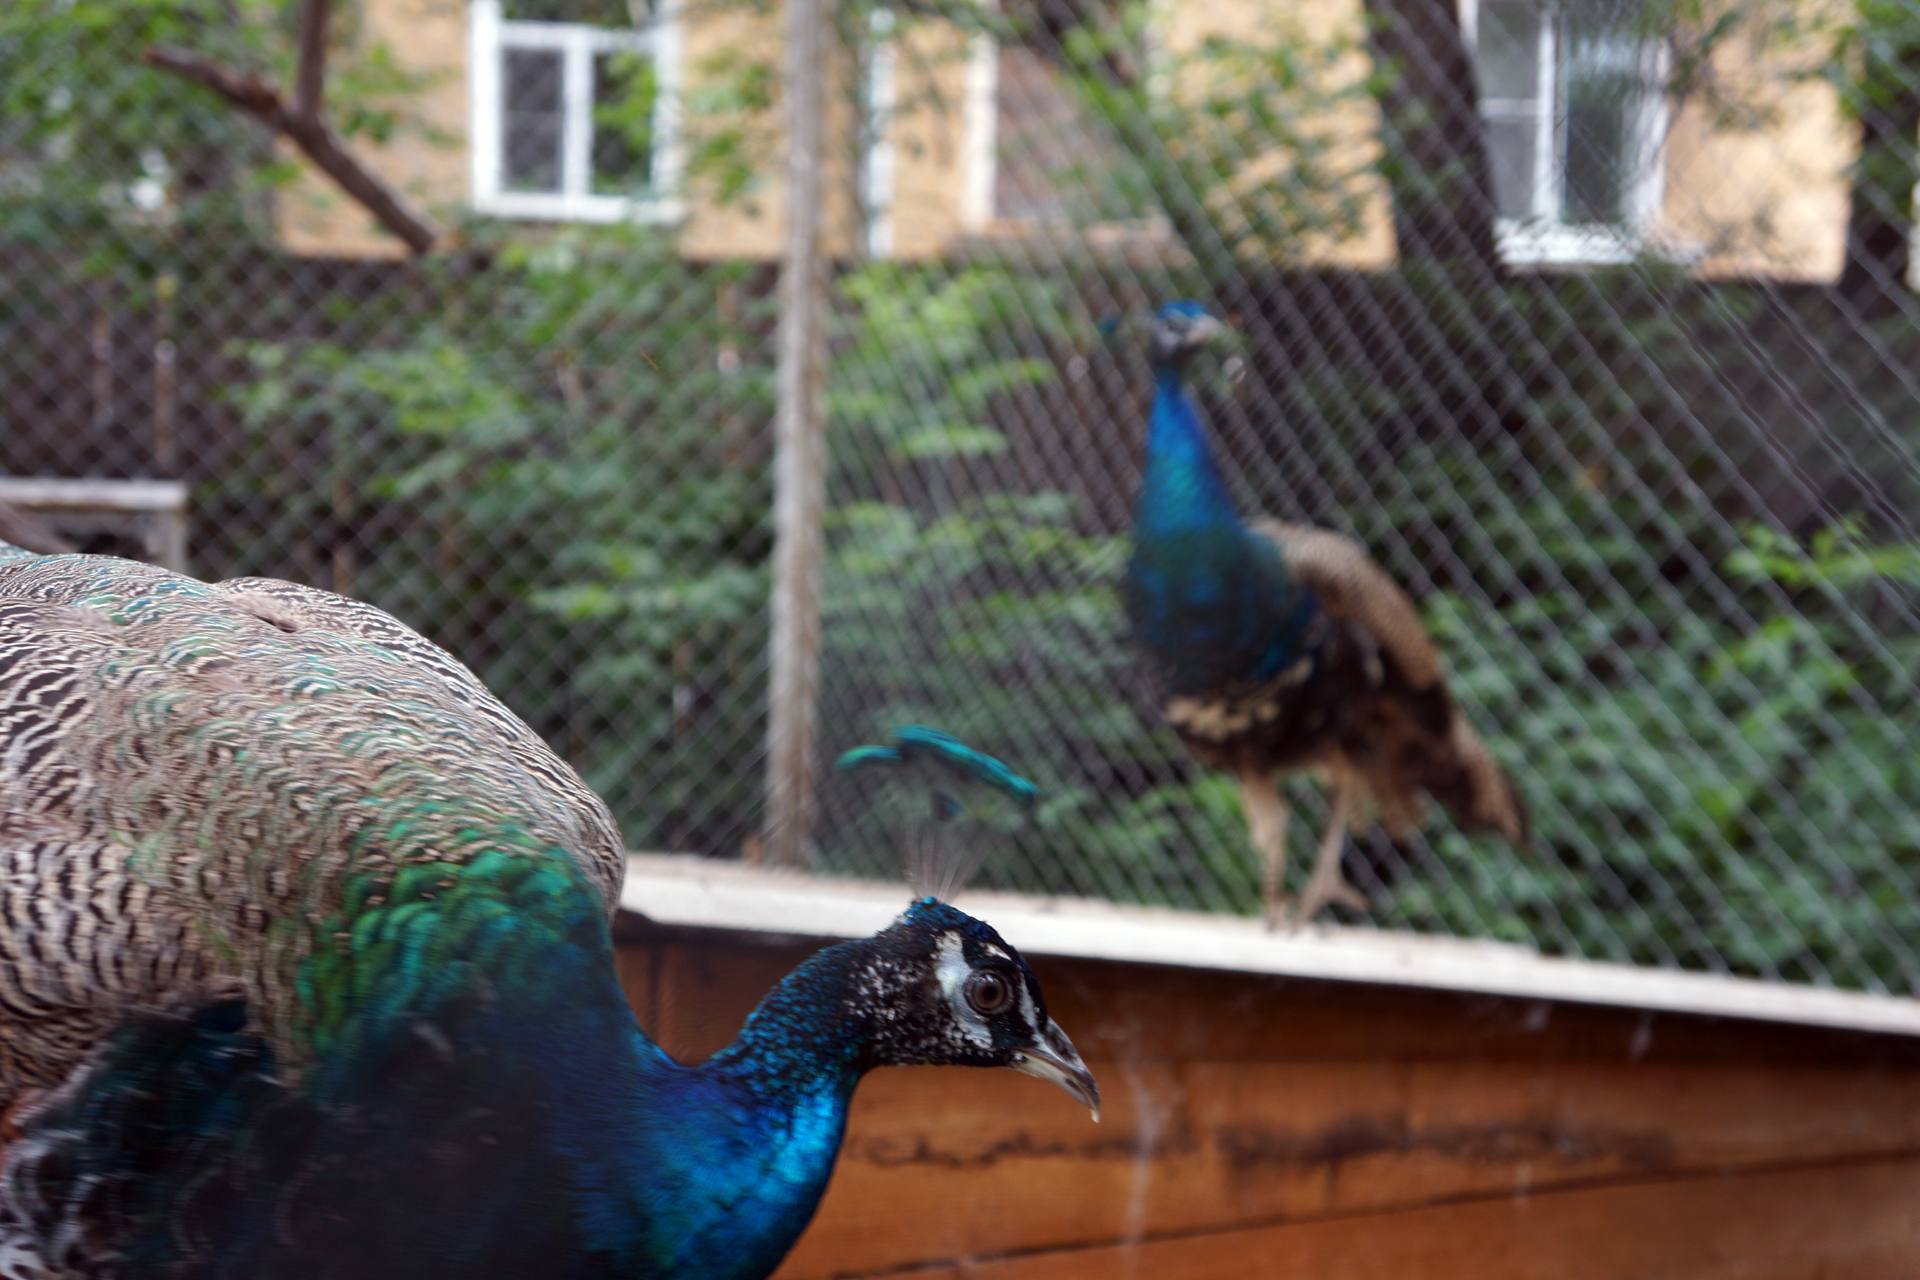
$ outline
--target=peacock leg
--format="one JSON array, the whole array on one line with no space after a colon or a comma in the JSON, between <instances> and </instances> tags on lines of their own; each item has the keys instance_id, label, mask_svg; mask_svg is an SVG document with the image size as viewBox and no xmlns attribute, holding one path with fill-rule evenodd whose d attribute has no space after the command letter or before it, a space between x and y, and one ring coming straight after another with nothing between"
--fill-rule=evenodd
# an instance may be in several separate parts
<instances>
[{"instance_id":1,"label":"peacock leg","mask_svg":"<svg viewBox=\"0 0 1920 1280\"><path fill-rule=\"evenodd\" d=\"M1345 770L1331 770L1332 806L1309 883L1299 902L1297 920L1303 924L1311 921L1316 913L1327 904L1337 902L1361 911L1368 911L1371 905L1367 898L1344 880L1341 867L1344 844L1355 801L1353 779Z\"/></svg>"},{"instance_id":2,"label":"peacock leg","mask_svg":"<svg viewBox=\"0 0 1920 1280\"><path fill-rule=\"evenodd\" d=\"M1243 812L1248 823L1251 842L1261 856L1263 913L1268 928L1276 928L1282 917L1284 902L1282 891L1287 851L1286 845L1290 806L1268 775L1251 770L1242 770L1239 774Z\"/></svg>"}]
</instances>

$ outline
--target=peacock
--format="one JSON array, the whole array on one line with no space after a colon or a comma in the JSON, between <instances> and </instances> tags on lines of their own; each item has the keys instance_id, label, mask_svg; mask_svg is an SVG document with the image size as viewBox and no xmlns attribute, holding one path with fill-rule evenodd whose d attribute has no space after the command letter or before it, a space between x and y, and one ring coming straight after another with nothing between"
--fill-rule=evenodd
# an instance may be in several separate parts
<instances>
[{"instance_id":1,"label":"peacock","mask_svg":"<svg viewBox=\"0 0 1920 1280\"><path fill-rule=\"evenodd\" d=\"M617 983L608 925L625 864L621 836L602 802L457 660L384 612L316 589L256 577L211 584L107 556L36 556L0 543L0 1109L0 1276L310 1280L542 1278L756 1280L774 1269L814 1213L836 1157L855 1084L869 1068L897 1063L1002 1066L1058 1083L1097 1114L1098 1091L1020 954L989 926L933 898L920 898L880 934L822 949L770 992L730 1046L698 1066L678 1065L639 1029Z\"/></svg>"},{"instance_id":2,"label":"peacock","mask_svg":"<svg viewBox=\"0 0 1920 1280\"><path fill-rule=\"evenodd\" d=\"M1126 615L1167 721L1202 764L1235 774L1252 843L1262 858L1263 903L1270 926L1283 918L1289 804L1274 782L1278 774L1317 769L1327 781L1331 810L1307 887L1293 905L1293 918L1304 923L1330 902L1364 911L1371 905L1341 874L1345 833L1372 815L1398 840L1421 820L1425 794L1437 798L1463 830L1496 830L1518 846L1527 842L1527 817L1510 781L1450 698L1438 656L1411 600L1358 543L1326 530L1267 519L1241 519L1183 383L1189 357L1225 327L1196 302L1175 302L1158 310L1148 338L1156 385L1124 589Z\"/></svg>"}]
</instances>

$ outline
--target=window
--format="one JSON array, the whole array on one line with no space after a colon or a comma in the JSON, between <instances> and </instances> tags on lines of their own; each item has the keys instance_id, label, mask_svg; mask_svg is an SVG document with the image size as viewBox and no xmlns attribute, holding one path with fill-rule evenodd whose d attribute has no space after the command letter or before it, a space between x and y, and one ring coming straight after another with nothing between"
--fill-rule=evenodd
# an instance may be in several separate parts
<instances>
[{"instance_id":1,"label":"window","mask_svg":"<svg viewBox=\"0 0 1920 1280\"><path fill-rule=\"evenodd\" d=\"M982 232L991 217L994 129L993 106L996 48L992 36L978 32L968 35L961 60L962 86L957 101L942 92L933 76L953 65L949 54L927 52L925 46L903 58L899 47L901 23L894 10L878 5L868 13L869 37L864 49L863 127L859 191L864 228L864 247L869 257L885 259L896 255L894 212L900 196L900 136L952 136L948 126L957 122L960 149L950 208L961 234ZM924 218L925 187L909 186L906 195ZM909 241L909 251L925 252Z\"/></svg>"},{"instance_id":2,"label":"window","mask_svg":"<svg viewBox=\"0 0 1920 1280\"><path fill-rule=\"evenodd\" d=\"M1508 261L1584 263L1628 260L1637 254L1660 200L1660 144L1665 114L1659 90L1660 50L1635 30L1635 10L1614 0L1461 0L1463 32L1474 55L1481 113L1484 121L1501 246Z\"/></svg>"},{"instance_id":3,"label":"window","mask_svg":"<svg viewBox=\"0 0 1920 1280\"><path fill-rule=\"evenodd\" d=\"M470 17L472 151L474 206L481 211L510 217L609 222L628 219L656 221L680 216L680 203L673 198L679 175L677 88L680 41L677 5L668 0L645 28L599 26L581 22L525 21L502 16L502 0L473 0Z\"/></svg>"}]
</instances>

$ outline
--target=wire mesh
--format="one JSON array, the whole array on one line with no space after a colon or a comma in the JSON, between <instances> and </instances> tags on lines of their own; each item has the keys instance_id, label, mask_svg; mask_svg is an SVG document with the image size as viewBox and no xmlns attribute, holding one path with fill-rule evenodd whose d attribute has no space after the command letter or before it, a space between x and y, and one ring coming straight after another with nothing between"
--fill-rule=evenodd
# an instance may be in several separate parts
<instances>
[{"instance_id":1,"label":"wire mesh","mask_svg":"<svg viewBox=\"0 0 1920 1280\"><path fill-rule=\"evenodd\" d=\"M1041 784L1045 801L986 855L981 883L1234 913L1256 910L1260 885L1232 781L1197 767L1164 724L1132 651L1118 600L1149 391L1138 323L1162 300L1195 296L1232 321L1236 335L1196 367L1193 386L1242 508L1350 532L1417 598L1465 710L1511 773L1535 820L1530 853L1432 821L1408 843L1358 836L1346 861L1381 927L1511 939L1557 953L1910 993L1920 981L1920 768L1914 765L1920 310L1909 287L1920 13L1904 4L1623 0L1010 1L997 5L834 6L824 235L834 263L825 410L829 465L819 715L822 759L911 721L950 730ZM606 796L635 848L757 857L762 825L781 143L778 16L746 3L475 0L413 28L413 0L360 0L335 11L326 108L345 140L440 221L436 250L409 261L247 111L141 58L163 44L287 85L298 27L291 2L19 0L0 16L0 475L189 480L195 573L280 575L372 600L461 655ZM894 812L843 776L822 775L812 860L822 871L899 874ZM138 554L140 537L95 525L70 531L91 550ZM1300 778L1295 845L1327 808ZM650 41L566 41L641 26Z\"/></svg>"}]
</instances>

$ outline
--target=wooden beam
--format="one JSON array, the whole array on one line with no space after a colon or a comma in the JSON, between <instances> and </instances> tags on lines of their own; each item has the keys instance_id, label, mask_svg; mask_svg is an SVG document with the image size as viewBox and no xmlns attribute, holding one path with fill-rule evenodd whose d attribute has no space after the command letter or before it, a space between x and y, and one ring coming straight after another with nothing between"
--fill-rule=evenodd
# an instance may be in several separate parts
<instances>
[{"instance_id":1,"label":"wooden beam","mask_svg":"<svg viewBox=\"0 0 1920 1280\"><path fill-rule=\"evenodd\" d=\"M1579 1006L1552 1012L1536 1002L1153 965L1040 957L1035 963L1052 1011L1100 1078L1107 1105L1098 1126L1057 1090L1009 1071L915 1068L873 1072L857 1092L839 1165L816 1219L778 1275L783 1280L886 1275L1029 1280L1057 1277L1432 1276L1500 1280L1919 1274L1920 1214L1910 1191L1920 1170L1920 1043L1911 1038ZM621 925L620 970L645 1027L676 1056L697 1060L731 1040L754 1003L817 944L638 924Z\"/></svg>"},{"instance_id":2,"label":"wooden beam","mask_svg":"<svg viewBox=\"0 0 1920 1280\"><path fill-rule=\"evenodd\" d=\"M1023 952L1373 984L1454 990L1561 1003L1582 1003L1920 1035L1920 1001L1893 996L1546 956L1519 945L1323 925L1296 931L1270 931L1251 918L985 892L961 893L957 905L987 919ZM885 926L907 903L904 885L783 874L709 859L633 856L622 898L628 909L663 923L835 937L865 936Z\"/></svg>"},{"instance_id":3,"label":"wooden beam","mask_svg":"<svg viewBox=\"0 0 1920 1280\"><path fill-rule=\"evenodd\" d=\"M180 480L0 477L0 499L21 506L49 509L94 510L121 512L184 512L187 506L188 486Z\"/></svg>"},{"instance_id":4,"label":"wooden beam","mask_svg":"<svg viewBox=\"0 0 1920 1280\"><path fill-rule=\"evenodd\" d=\"M1783 1071L1725 1067L1344 1063L1322 1064L1131 1063L1088 1057L1103 1090L1103 1121L1095 1127L1063 1096L1016 1075L963 1069L886 1071L862 1083L833 1185L787 1270L793 1278L882 1272L945 1256L1000 1256L1237 1230L1260 1223L1408 1212L1436 1204L1550 1194L1602 1184L1714 1178L1793 1165L1920 1159L1920 1076L1873 1080L1857 1069ZM943 1216L930 1207L964 1196L965 1215Z\"/></svg>"},{"instance_id":5,"label":"wooden beam","mask_svg":"<svg viewBox=\"0 0 1920 1280\"><path fill-rule=\"evenodd\" d=\"M22 510L68 517L143 517L146 553L157 563L178 573L187 573L187 521L188 485L174 480L65 479L0 477L0 500Z\"/></svg>"}]
</instances>

